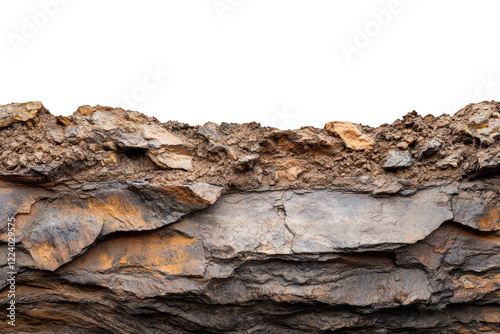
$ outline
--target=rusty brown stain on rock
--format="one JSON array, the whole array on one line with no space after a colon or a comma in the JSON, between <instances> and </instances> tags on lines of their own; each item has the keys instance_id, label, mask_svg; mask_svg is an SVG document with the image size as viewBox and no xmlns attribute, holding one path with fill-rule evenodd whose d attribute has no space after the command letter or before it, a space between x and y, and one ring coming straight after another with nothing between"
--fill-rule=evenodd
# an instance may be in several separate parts
<instances>
[{"instance_id":1,"label":"rusty brown stain on rock","mask_svg":"<svg viewBox=\"0 0 500 334\"><path fill-rule=\"evenodd\" d=\"M67 126L71 124L71 120L68 117L64 116L57 116L56 118L59 122L65 126Z\"/></svg>"},{"instance_id":2,"label":"rusty brown stain on rock","mask_svg":"<svg viewBox=\"0 0 500 334\"><path fill-rule=\"evenodd\" d=\"M491 206L486 208L480 219L477 223L479 229L487 231L493 231L500 230L500 208L497 206Z\"/></svg>"},{"instance_id":3,"label":"rusty brown stain on rock","mask_svg":"<svg viewBox=\"0 0 500 334\"><path fill-rule=\"evenodd\" d=\"M38 267L42 269L54 270L81 253L99 237L119 231L133 231L150 230L176 220L176 216L172 216L171 221L164 219L160 222L156 216L148 212L148 206L140 203L137 198L132 197L133 193L122 190L108 190L86 199L82 199L74 195L64 196L52 202L41 202L34 205L30 214L23 217L19 221L19 233L26 234L27 238L23 242ZM201 184L185 185L163 185L157 184L153 186L148 186L142 191L158 191L176 212L179 218L184 213L203 208L212 204L221 195L221 188ZM159 195L152 193L155 197Z\"/></svg>"},{"instance_id":4,"label":"rusty brown stain on rock","mask_svg":"<svg viewBox=\"0 0 500 334\"><path fill-rule=\"evenodd\" d=\"M83 255L69 264L61 268L61 272L68 272L77 270L100 271L124 267L132 267L137 266L157 270L172 275L203 275L203 264L205 260L202 246L199 240L178 234L172 234L160 235L151 233L147 235L127 236L107 240L102 242L88 251Z\"/></svg>"}]
</instances>

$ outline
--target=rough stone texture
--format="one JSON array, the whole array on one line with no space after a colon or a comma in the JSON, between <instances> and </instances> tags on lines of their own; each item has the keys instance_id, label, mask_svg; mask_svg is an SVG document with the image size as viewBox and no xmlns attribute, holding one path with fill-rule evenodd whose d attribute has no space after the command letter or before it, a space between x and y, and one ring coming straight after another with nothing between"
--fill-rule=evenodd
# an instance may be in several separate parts
<instances>
[{"instance_id":1,"label":"rough stone texture","mask_svg":"<svg viewBox=\"0 0 500 334\"><path fill-rule=\"evenodd\" d=\"M156 120L136 112L125 113L111 108L106 108L83 106L73 115L73 121L77 124L72 124L72 119L65 123L64 138L71 142L79 142L93 143L100 145L117 146L123 149L146 149L148 157L159 167L164 169L168 168L190 170L192 169L191 163L192 159L188 154L193 148L162 127Z\"/></svg>"},{"instance_id":2,"label":"rough stone texture","mask_svg":"<svg viewBox=\"0 0 500 334\"><path fill-rule=\"evenodd\" d=\"M374 128L333 121L321 129L278 130L253 123L244 124L210 123L197 127L175 122L161 123L137 112L98 106L82 106L71 117L53 116L39 103L0 105L0 110L10 111L1 133L0 178L0 305L5 311L8 304L8 218L16 217L16 328L0 321L1 333L500 333L500 201L498 113L500 103L485 102L468 106L453 116L420 116L413 112L390 125Z\"/></svg>"},{"instance_id":3,"label":"rough stone texture","mask_svg":"<svg viewBox=\"0 0 500 334\"><path fill-rule=\"evenodd\" d=\"M373 148L373 142L369 137L362 133L360 129L354 124L350 122L345 122L333 121L335 122L330 122L325 125L326 130L331 133L340 137L343 141L345 146L350 149L357 150L368 150Z\"/></svg>"},{"instance_id":4,"label":"rough stone texture","mask_svg":"<svg viewBox=\"0 0 500 334\"><path fill-rule=\"evenodd\" d=\"M39 102L29 102L27 103L11 104L0 106L0 128L4 128L9 126L14 123L19 122L24 122L34 118L43 107L43 105Z\"/></svg>"},{"instance_id":5,"label":"rough stone texture","mask_svg":"<svg viewBox=\"0 0 500 334\"><path fill-rule=\"evenodd\" d=\"M440 147L442 145L440 141L436 139L432 139L429 143L425 145L423 149L421 151L419 156L419 160L425 159L432 156L438 152Z\"/></svg>"},{"instance_id":6,"label":"rough stone texture","mask_svg":"<svg viewBox=\"0 0 500 334\"><path fill-rule=\"evenodd\" d=\"M487 151L482 151L477 154L478 160L478 171L481 173L497 173L500 169L500 152L497 147L496 152L491 149Z\"/></svg>"},{"instance_id":7,"label":"rough stone texture","mask_svg":"<svg viewBox=\"0 0 500 334\"><path fill-rule=\"evenodd\" d=\"M410 168L412 164L412 160L410 152L406 151L392 150L388 152L388 156L384 165L384 168L387 169Z\"/></svg>"},{"instance_id":8,"label":"rough stone texture","mask_svg":"<svg viewBox=\"0 0 500 334\"><path fill-rule=\"evenodd\" d=\"M479 104L474 106L474 115L468 119L464 130L469 134L477 138L479 138L482 144L489 145L493 144L500 139L500 113L497 105L483 105Z\"/></svg>"},{"instance_id":9,"label":"rough stone texture","mask_svg":"<svg viewBox=\"0 0 500 334\"><path fill-rule=\"evenodd\" d=\"M168 185L148 184L140 182L131 182L127 184L103 184L97 189L82 196L71 192L62 192L55 197L46 193L47 198L30 205L30 215L20 217L17 221L18 229L16 238L31 255L34 267L41 269L54 270L79 255L98 238L118 231L140 231L154 229L176 221L187 213L204 208L214 203L221 193L222 188L205 184ZM4 225L3 232L0 236L2 241L8 241ZM17 196L12 193L4 196L4 201L12 201L8 197ZM9 216L4 211L2 216Z\"/></svg>"}]
</instances>

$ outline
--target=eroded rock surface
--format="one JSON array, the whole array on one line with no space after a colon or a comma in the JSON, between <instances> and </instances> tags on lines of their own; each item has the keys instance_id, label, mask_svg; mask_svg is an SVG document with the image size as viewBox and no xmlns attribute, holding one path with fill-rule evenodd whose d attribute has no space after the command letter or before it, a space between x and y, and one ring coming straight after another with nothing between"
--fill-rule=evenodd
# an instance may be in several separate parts
<instances>
[{"instance_id":1,"label":"eroded rock surface","mask_svg":"<svg viewBox=\"0 0 500 334\"><path fill-rule=\"evenodd\" d=\"M345 146L350 149L357 150L368 150L373 149L373 142L367 135L363 134L359 127L354 124L350 122L343 122L335 121L326 124L325 129L331 134L339 136L342 140Z\"/></svg>"},{"instance_id":2,"label":"eroded rock surface","mask_svg":"<svg viewBox=\"0 0 500 334\"><path fill-rule=\"evenodd\" d=\"M8 218L16 218L16 327L0 322L1 333L499 333L500 329L500 202L498 115L500 103L488 102L470 105L453 115L419 117L414 111L392 124L374 128L343 122L330 122L322 129L277 130L254 123L193 126L176 122L161 123L137 112L98 106L81 106L71 117L53 116L38 102L0 106L1 149L0 164L0 304L5 311L9 303Z\"/></svg>"},{"instance_id":3,"label":"eroded rock surface","mask_svg":"<svg viewBox=\"0 0 500 334\"><path fill-rule=\"evenodd\" d=\"M0 128L4 128L9 126L17 122L25 122L32 119L36 117L40 110L44 108L40 102L30 102L26 103L11 104L0 106Z\"/></svg>"}]
</instances>

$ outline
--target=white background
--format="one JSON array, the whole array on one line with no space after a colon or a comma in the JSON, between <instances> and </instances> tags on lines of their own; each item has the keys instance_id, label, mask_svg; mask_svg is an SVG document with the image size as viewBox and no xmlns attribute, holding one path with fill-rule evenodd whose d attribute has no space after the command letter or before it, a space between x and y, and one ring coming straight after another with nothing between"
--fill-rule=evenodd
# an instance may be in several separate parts
<instances>
[{"instance_id":1,"label":"white background","mask_svg":"<svg viewBox=\"0 0 500 334\"><path fill-rule=\"evenodd\" d=\"M162 121L173 119L198 125L208 121L245 122L254 121L283 128L295 128L307 125L320 127L331 120L348 120L374 126L390 122L415 109L422 115L453 113L468 103L500 98L500 30L500 1L416 0L412 1L252 0L161 1L145 0L50 0L30 1L0 0L0 104L39 100L53 113L67 115L83 104L124 106L155 116Z\"/></svg>"}]
</instances>

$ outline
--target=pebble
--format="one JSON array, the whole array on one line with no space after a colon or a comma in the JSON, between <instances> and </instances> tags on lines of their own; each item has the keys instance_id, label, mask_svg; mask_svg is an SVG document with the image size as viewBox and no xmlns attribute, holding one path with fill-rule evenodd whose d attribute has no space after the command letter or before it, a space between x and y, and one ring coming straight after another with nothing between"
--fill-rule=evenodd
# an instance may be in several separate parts
<instances>
[{"instance_id":1,"label":"pebble","mask_svg":"<svg viewBox=\"0 0 500 334\"><path fill-rule=\"evenodd\" d=\"M419 160L422 160L432 156L438 152L441 145L442 145L440 141L436 139L432 139L421 151L419 155Z\"/></svg>"},{"instance_id":2,"label":"pebble","mask_svg":"<svg viewBox=\"0 0 500 334\"><path fill-rule=\"evenodd\" d=\"M409 168L412 164L412 160L410 152L406 151L390 150L392 151L389 151L387 159L383 166L384 169L388 169Z\"/></svg>"}]
</instances>

